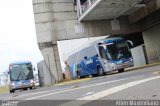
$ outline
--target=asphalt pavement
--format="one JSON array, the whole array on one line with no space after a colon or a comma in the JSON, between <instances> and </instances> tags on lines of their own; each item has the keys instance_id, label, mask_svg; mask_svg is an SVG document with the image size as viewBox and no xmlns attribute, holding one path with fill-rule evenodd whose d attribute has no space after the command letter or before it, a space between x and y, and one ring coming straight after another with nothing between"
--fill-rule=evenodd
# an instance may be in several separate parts
<instances>
[{"instance_id":1,"label":"asphalt pavement","mask_svg":"<svg viewBox=\"0 0 160 106\"><path fill-rule=\"evenodd\" d=\"M4 97L0 97L0 100L6 101L10 105L17 104L23 106L39 105L43 106L48 104L53 106L58 105L64 106L69 105L76 106L85 105L83 106L93 105L97 106L98 104L102 104L100 106L103 104L106 105L110 104L115 105L122 105L121 102L117 102L117 100L160 100L160 73L159 75L160 70L160 66L152 66L150 67L145 68L129 71L128 71L121 73L113 73L109 75L101 76L97 77L89 78L88 79L83 81L79 81L67 84L62 84L54 86L41 88L34 90L25 91L21 92L17 92L13 94L7 94L2 96ZM155 105L160 105L159 102L155 101ZM130 103L126 101L125 101L124 103Z\"/></svg>"}]
</instances>

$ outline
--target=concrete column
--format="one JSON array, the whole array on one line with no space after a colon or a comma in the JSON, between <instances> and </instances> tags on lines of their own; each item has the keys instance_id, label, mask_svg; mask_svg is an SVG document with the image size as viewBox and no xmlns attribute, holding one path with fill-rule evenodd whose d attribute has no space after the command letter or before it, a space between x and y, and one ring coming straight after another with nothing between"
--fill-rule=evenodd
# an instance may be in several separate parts
<instances>
[{"instance_id":1,"label":"concrete column","mask_svg":"<svg viewBox=\"0 0 160 106\"><path fill-rule=\"evenodd\" d=\"M53 8L54 10L55 6L53 6L53 0L33 0L33 6L35 19L37 40L40 49L45 61L46 62L48 67L51 72L51 73L55 79L56 82L62 81L62 71L58 65L59 63L58 64L59 59L58 50L54 48L57 40L55 35L54 37L54 19ZM52 83L54 83L53 81Z\"/></svg>"},{"instance_id":2,"label":"concrete column","mask_svg":"<svg viewBox=\"0 0 160 106\"><path fill-rule=\"evenodd\" d=\"M61 65L60 64L60 60L59 56L58 47L57 45L53 45L53 50L55 59L54 62L55 60L55 65L56 69L57 73L56 71L58 81L61 81L63 79Z\"/></svg>"},{"instance_id":3,"label":"concrete column","mask_svg":"<svg viewBox=\"0 0 160 106\"><path fill-rule=\"evenodd\" d=\"M159 48L160 42L159 43L160 36L159 35L160 31L159 28L160 30L160 25L159 25L155 27L154 27L143 32L143 36L145 44L147 54L149 62L150 63L152 63L160 61L160 46Z\"/></svg>"},{"instance_id":4,"label":"concrete column","mask_svg":"<svg viewBox=\"0 0 160 106\"><path fill-rule=\"evenodd\" d=\"M59 57L58 50L57 49L57 45L53 45L52 47L46 47L42 49L41 48L41 52L47 65L49 69L50 72L51 70L51 76L52 74L53 78L55 78L55 81L56 83L62 81L62 71L60 66ZM54 83L53 81L52 83Z\"/></svg>"}]
</instances>

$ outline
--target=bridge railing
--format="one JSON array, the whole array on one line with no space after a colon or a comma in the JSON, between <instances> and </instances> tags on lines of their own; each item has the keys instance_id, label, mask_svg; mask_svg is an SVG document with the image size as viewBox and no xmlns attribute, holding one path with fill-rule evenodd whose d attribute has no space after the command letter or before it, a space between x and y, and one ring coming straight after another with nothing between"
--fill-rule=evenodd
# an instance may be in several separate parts
<instances>
[{"instance_id":1,"label":"bridge railing","mask_svg":"<svg viewBox=\"0 0 160 106\"><path fill-rule=\"evenodd\" d=\"M83 12L84 14L89 8L90 7L98 0L87 0L85 3L81 4L80 0L77 0L77 15L79 19L82 14L83 16Z\"/></svg>"}]
</instances>

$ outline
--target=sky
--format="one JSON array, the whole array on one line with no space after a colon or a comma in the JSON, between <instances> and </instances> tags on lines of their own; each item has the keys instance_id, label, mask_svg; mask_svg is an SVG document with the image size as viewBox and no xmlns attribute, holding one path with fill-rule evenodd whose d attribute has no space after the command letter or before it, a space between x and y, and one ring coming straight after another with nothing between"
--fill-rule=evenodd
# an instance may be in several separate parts
<instances>
[{"instance_id":1,"label":"sky","mask_svg":"<svg viewBox=\"0 0 160 106\"><path fill-rule=\"evenodd\" d=\"M35 67L36 67L37 62L41 61L43 58L38 48L37 43L35 27L34 20L33 9L32 4L32 0L1 0L0 5L0 73L1 73L7 70L10 62L12 62L16 60L28 60L32 62Z\"/></svg>"}]
</instances>

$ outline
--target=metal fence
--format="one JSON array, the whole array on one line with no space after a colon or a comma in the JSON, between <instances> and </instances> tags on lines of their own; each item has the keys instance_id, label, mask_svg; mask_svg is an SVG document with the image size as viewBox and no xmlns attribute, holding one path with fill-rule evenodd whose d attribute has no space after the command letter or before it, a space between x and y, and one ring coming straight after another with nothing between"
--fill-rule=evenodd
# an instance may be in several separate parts
<instances>
[{"instance_id":1,"label":"metal fence","mask_svg":"<svg viewBox=\"0 0 160 106\"><path fill-rule=\"evenodd\" d=\"M78 18L85 12L90 8L88 7L90 7L98 0L88 0L84 3L83 4L79 1L81 0L77 0L77 6L76 11L77 9L77 14Z\"/></svg>"}]
</instances>

